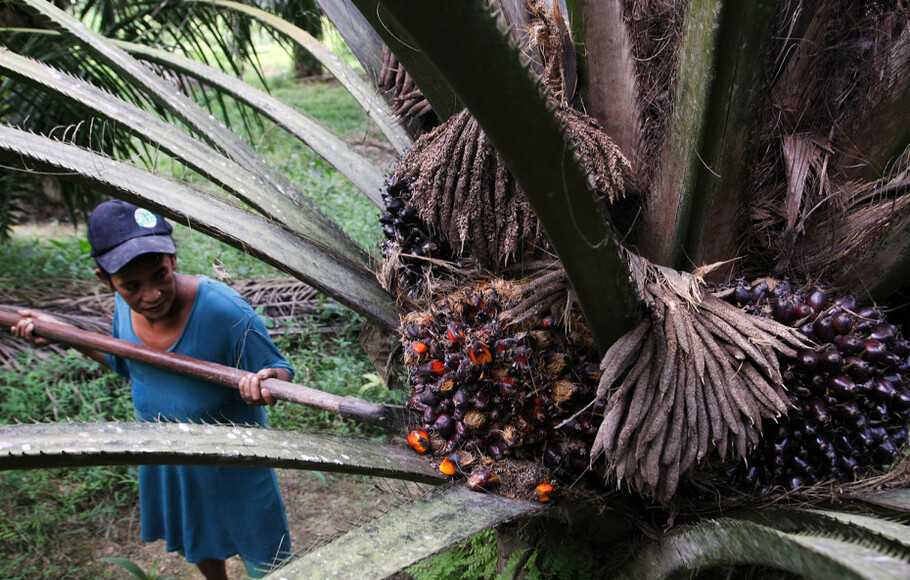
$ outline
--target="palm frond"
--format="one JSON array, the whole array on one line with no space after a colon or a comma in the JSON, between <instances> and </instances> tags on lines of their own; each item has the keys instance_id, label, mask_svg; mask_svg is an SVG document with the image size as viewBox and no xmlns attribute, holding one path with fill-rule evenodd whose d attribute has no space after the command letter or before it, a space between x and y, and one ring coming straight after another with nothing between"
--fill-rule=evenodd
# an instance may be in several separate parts
<instances>
[{"instance_id":1,"label":"palm frond","mask_svg":"<svg viewBox=\"0 0 910 580\"><path fill-rule=\"evenodd\" d=\"M615 577L642 580L662 578L679 574L691 574L733 565L751 565L772 567L806 577L880 580L904 578L910 571L907 552L895 553L889 549L834 537L783 532L771 527L752 522L721 518L682 528L637 553L633 560L619 570Z\"/></svg>"},{"instance_id":2,"label":"palm frond","mask_svg":"<svg viewBox=\"0 0 910 580\"><path fill-rule=\"evenodd\" d=\"M540 510L540 505L517 502L492 494L472 492L461 486L456 486L406 505L384 515L367 525L351 531L328 544L314 549L265 578L305 579L344 576L379 580L490 527L524 516L529 516Z\"/></svg>"},{"instance_id":3,"label":"palm frond","mask_svg":"<svg viewBox=\"0 0 910 580\"><path fill-rule=\"evenodd\" d=\"M96 423L37 423L0 426L4 445L0 449L0 470L31 469L52 466L79 466L135 464L178 464L264 466L386 477L431 484L440 484L446 480L428 464L407 448L383 442L360 440L345 437L268 429L244 425L219 425L184 423L141 423L100 422Z\"/></svg>"},{"instance_id":4,"label":"palm frond","mask_svg":"<svg viewBox=\"0 0 910 580\"><path fill-rule=\"evenodd\" d=\"M742 184L746 180L753 123L765 92L764 74L766 56L771 45L772 24L777 10L776 2L763 1L724 6L715 45L711 49L715 59L713 80L699 131L703 136L702 144L698 145L695 188L689 194L692 198L689 216L682 231L681 244L672 263L675 267L688 269L735 258L740 235L747 218L742 210L748 198ZM723 280L730 267L713 275ZM682 256L686 256L690 263L684 263Z\"/></svg>"},{"instance_id":5,"label":"palm frond","mask_svg":"<svg viewBox=\"0 0 910 580\"><path fill-rule=\"evenodd\" d=\"M196 0L201 3L208 3L250 16L286 36L315 56L350 93L377 124L394 148L400 153L410 146L411 140L398 123L383 99L349 67L338 57L332 53L311 35L298 27L269 13L251 6L228 0Z\"/></svg>"},{"instance_id":6,"label":"palm frond","mask_svg":"<svg viewBox=\"0 0 910 580\"><path fill-rule=\"evenodd\" d=\"M317 0L317 4L329 20L336 28L371 80L374 86L378 85L378 81L382 68L382 56L384 44L380 36L360 13L350 0Z\"/></svg>"},{"instance_id":7,"label":"palm frond","mask_svg":"<svg viewBox=\"0 0 910 580\"><path fill-rule=\"evenodd\" d=\"M312 148L349 180L377 206L381 205L380 193L385 179L381 171L324 126L304 113L265 93L237 79L191 59L181 57L172 53L137 44L115 42L119 46L141 58L188 76L218 90L220 94L226 94L247 105L256 112L269 119Z\"/></svg>"},{"instance_id":8,"label":"palm frond","mask_svg":"<svg viewBox=\"0 0 910 580\"><path fill-rule=\"evenodd\" d=\"M262 81L264 77L257 55L251 28L252 19L245 17L230 17L213 8L188 2L175 2L164 5L159 2L122 2L106 0L87 0L78 4L75 15L106 37L155 46L167 46L214 66L239 76L248 65Z\"/></svg>"},{"instance_id":9,"label":"palm frond","mask_svg":"<svg viewBox=\"0 0 910 580\"><path fill-rule=\"evenodd\" d=\"M421 50L407 32L399 28L393 30L389 25L388 19L390 15L386 6L377 0L340 0L345 3L354 6L379 35L414 81L428 101L440 120L444 121L462 110L464 106L445 75L435 67L425 52ZM320 3L332 2L335 0L320 0Z\"/></svg>"},{"instance_id":10,"label":"palm frond","mask_svg":"<svg viewBox=\"0 0 910 580\"><path fill-rule=\"evenodd\" d=\"M108 40L93 32L76 20L46 2L33 0L24 0L44 14L83 45L91 49L92 53L124 78L143 88L151 98L167 109L222 153L269 185L288 200L281 203L287 205L286 219L296 220L305 215L306 226L315 239L329 248L336 248L351 259L365 261L366 255L362 248L345 235L337 224L322 214L311 201L301 194L287 178L266 163L255 151L232 132L219 124L205 111L144 65Z\"/></svg>"},{"instance_id":11,"label":"palm frond","mask_svg":"<svg viewBox=\"0 0 910 580\"><path fill-rule=\"evenodd\" d=\"M0 155L11 166L23 167L27 171L49 171L63 178L79 180L103 192L147 207L167 217L210 235L285 271L337 299L342 303L387 327L394 328L398 322L397 308L390 296L382 289L372 272L363 264L346 258L318 243L313 243L273 222L187 184L169 180L141 170L128 164L105 158L96 153L8 127L0 127Z\"/></svg>"},{"instance_id":12,"label":"palm frond","mask_svg":"<svg viewBox=\"0 0 910 580\"><path fill-rule=\"evenodd\" d=\"M265 164L256 153L233 133L219 124L205 111L148 68L68 14L41 0L21 0L48 18L78 44L88 50L100 61L104 62L125 79L143 89L152 100L171 111L179 119L212 145L237 162L246 167L299 203L305 211L315 209L303 199L289 181L277 171Z\"/></svg>"},{"instance_id":13,"label":"palm frond","mask_svg":"<svg viewBox=\"0 0 910 580\"><path fill-rule=\"evenodd\" d=\"M129 129L145 141L180 160L270 218L284 224L305 236L318 239L319 235L301 216L290 199L264 184L248 171L213 149L180 131L174 131L172 125L89 84L33 61L5 51L0 51L0 69L26 82L37 83L55 93L58 98L70 99L120 125ZM287 124L299 129L295 135L306 138L306 131L311 131L323 146L319 148L350 173L352 167L373 172L368 186L362 178L358 183L363 185L378 198L378 190L382 183L382 175L350 149L342 141L314 122L272 98L268 103L261 101L259 106L278 105L275 114L286 113L289 117ZM254 91L251 87L247 94L248 98L255 100ZM205 77L207 72L217 72L196 70Z\"/></svg>"},{"instance_id":14,"label":"palm frond","mask_svg":"<svg viewBox=\"0 0 910 580\"><path fill-rule=\"evenodd\" d=\"M673 97L673 110L659 158L660 166L654 177L642 228L643 234L640 241L641 254L653 263L670 266L674 265L683 240L691 209L690 193L695 186L698 167L698 150L702 143L705 116L713 73L713 49L721 16L714 1L698 1L689 3L684 19L685 25L676 66L677 76Z\"/></svg>"}]
</instances>

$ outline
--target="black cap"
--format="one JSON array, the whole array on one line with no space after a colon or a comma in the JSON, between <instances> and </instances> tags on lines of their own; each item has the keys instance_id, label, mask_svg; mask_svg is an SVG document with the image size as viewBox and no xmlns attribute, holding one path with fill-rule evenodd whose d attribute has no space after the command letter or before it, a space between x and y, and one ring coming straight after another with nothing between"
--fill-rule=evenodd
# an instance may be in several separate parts
<instances>
[{"instance_id":1,"label":"black cap","mask_svg":"<svg viewBox=\"0 0 910 580\"><path fill-rule=\"evenodd\" d=\"M91 255L103 270L109 273L115 273L139 255L151 253L176 254L176 249L171 234L173 227L160 216L147 210L121 200L113 200L99 203L88 220L88 240L92 248Z\"/></svg>"}]
</instances>

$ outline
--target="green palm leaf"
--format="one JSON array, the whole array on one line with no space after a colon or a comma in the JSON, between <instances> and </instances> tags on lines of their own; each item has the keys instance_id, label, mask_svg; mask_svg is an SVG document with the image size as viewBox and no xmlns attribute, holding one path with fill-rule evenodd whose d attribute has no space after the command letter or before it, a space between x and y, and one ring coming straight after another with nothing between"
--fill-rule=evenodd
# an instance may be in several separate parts
<instances>
[{"instance_id":1,"label":"green palm leaf","mask_svg":"<svg viewBox=\"0 0 910 580\"><path fill-rule=\"evenodd\" d=\"M313 550L266 577L276 580L280 578L307 580L335 578L381 579L490 527L524 516L529 516L540 510L539 505L512 501L496 495L472 492L463 487L453 487L388 513L369 524L351 531L328 544Z\"/></svg>"},{"instance_id":2,"label":"green palm leaf","mask_svg":"<svg viewBox=\"0 0 910 580\"><path fill-rule=\"evenodd\" d=\"M349 0L316 0L319 7L340 34L371 80L374 86L378 84L378 80L382 69L382 53L384 44L380 36Z\"/></svg>"},{"instance_id":3,"label":"green palm leaf","mask_svg":"<svg viewBox=\"0 0 910 580\"><path fill-rule=\"evenodd\" d=\"M125 52L51 4L42 0L22 0L32 8L52 19L55 24L79 41L126 79L145 89L152 99L171 111L213 146L292 200L296 207L295 213L309 214L308 224L313 232L319 231L318 242L332 248L344 243L344 253L351 256L363 255L363 251L341 231L337 224L328 219L281 174L269 166L247 145L233 133L217 123L209 114L152 72L149 68L132 58Z\"/></svg>"},{"instance_id":4,"label":"green palm leaf","mask_svg":"<svg viewBox=\"0 0 910 580\"><path fill-rule=\"evenodd\" d=\"M298 235L265 218L183 183L176 182L141 170L128 164L105 158L96 153L8 127L0 127L0 155L12 166L22 166L27 170L42 168L85 183L114 196L146 206L163 215L219 239L287 272L337 299L342 303L387 327L396 327L398 322L397 307L369 269Z\"/></svg>"},{"instance_id":5,"label":"green palm leaf","mask_svg":"<svg viewBox=\"0 0 910 580\"><path fill-rule=\"evenodd\" d=\"M85 108L127 127L145 141L178 159L270 218L283 224L311 240L325 242L320 228L299 211L291 200L258 179L248 171L205 144L180 131L175 131L172 125L83 81L0 48L0 70L30 83L37 83L61 97L77 101ZM293 116L293 109L283 105L275 112L285 114L297 122L294 126L302 136L304 130L311 130L333 160L348 169L373 170L371 188L378 192L383 176L339 139L311 120L304 118L306 126ZM366 263L366 256L363 252L348 256ZM337 251L344 251L345 245L335 244ZM266 102L262 106L267 109L274 102Z\"/></svg>"},{"instance_id":6,"label":"green palm leaf","mask_svg":"<svg viewBox=\"0 0 910 580\"><path fill-rule=\"evenodd\" d=\"M894 551L910 551L910 526L870 515L822 510L800 510L800 512L808 512L823 519L826 525L830 520L866 539L870 534L880 538L879 542L885 541L894 543ZM823 526L830 530L831 526Z\"/></svg>"},{"instance_id":7,"label":"green palm leaf","mask_svg":"<svg viewBox=\"0 0 910 580\"><path fill-rule=\"evenodd\" d=\"M903 488L900 488L864 495L857 498L861 501L906 515L910 515L910 489Z\"/></svg>"},{"instance_id":8,"label":"green palm leaf","mask_svg":"<svg viewBox=\"0 0 910 580\"><path fill-rule=\"evenodd\" d=\"M350 93L377 124L394 148L400 153L407 149L411 144L410 138L399 124L383 99L347 65L311 35L302 29L284 20L255 7L228 0L194 0L202 3L206 3L241 13L252 17L286 36L315 56Z\"/></svg>"},{"instance_id":9,"label":"green palm leaf","mask_svg":"<svg viewBox=\"0 0 910 580\"><path fill-rule=\"evenodd\" d=\"M784 570L809 578L869 579L906 578L910 572L907 552L896 554L871 546L861 545L851 540L783 532L760 524L724 518L704 522L678 530L638 553L633 560L619 570L615 577L643 580L695 573L725 566L750 564Z\"/></svg>"},{"instance_id":10,"label":"green palm leaf","mask_svg":"<svg viewBox=\"0 0 910 580\"><path fill-rule=\"evenodd\" d=\"M162 148L238 196L272 217L295 229L296 211L279 197L268 193L269 189L248 180L238 188L222 182L233 178L235 171L247 172L212 149L202 144L188 146L203 153L203 159L194 163L180 154L182 146L167 143L172 140L187 144L193 140L186 134L173 132L173 126L137 108L121 103L112 95L48 67L44 67L3 49L0 65L5 72L25 82L38 83L54 91L58 98L78 99L84 106L119 122L130 124L131 129L158 148ZM380 191L385 180L382 172L328 129L304 113L261 91L231 76L191 59L147 46L115 40L115 45L138 57L190 77L242 102L264 117L268 118L308 145L347 178L376 204L381 205ZM235 169L226 171L223 166L206 168L205 160L211 160L219 158L219 164L230 163ZM159 128L165 126L170 130L151 132L152 125ZM273 211L272 203L283 207L281 211ZM263 201L257 204L255 194ZM128 121L136 116L136 123Z\"/></svg>"},{"instance_id":11,"label":"green palm leaf","mask_svg":"<svg viewBox=\"0 0 910 580\"><path fill-rule=\"evenodd\" d=\"M340 172L378 206L382 204L380 193L385 179L382 171L362 156L324 126L304 113L286 104L278 99L235 78L198 62L175 54L139 44L115 42L132 54L149 61L194 78L245 104L264 117L269 119L309 146Z\"/></svg>"},{"instance_id":12,"label":"green palm leaf","mask_svg":"<svg viewBox=\"0 0 910 580\"><path fill-rule=\"evenodd\" d=\"M40 468L44 467L137 464L177 464L263 466L387 477L430 484L440 484L446 479L410 449L388 443L355 439L348 437L266 429L252 426L181 423L134 423L104 422L100 423L43 423L0 426L0 470Z\"/></svg>"}]
</instances>

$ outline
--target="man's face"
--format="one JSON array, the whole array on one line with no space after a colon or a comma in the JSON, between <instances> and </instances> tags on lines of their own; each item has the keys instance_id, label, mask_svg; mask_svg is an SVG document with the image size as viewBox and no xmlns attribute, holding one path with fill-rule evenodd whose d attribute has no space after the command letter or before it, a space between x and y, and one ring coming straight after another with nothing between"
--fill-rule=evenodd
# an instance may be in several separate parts
<instances>
[{"instance_id":1,"label":"man's face","mask_svg":"<svg viewBox=\"0 0 910 580\"><path fill-rule=\"evenodd\" d=\"M176 257L171 255L155 254L146 254L138 257L130 262L119 271L110 275L110 285L112 290L116 290L133 311L151 321L166 318L173 308L177 293L176 275L174 271L176 266Z\"/></svg>"}]
</instances>

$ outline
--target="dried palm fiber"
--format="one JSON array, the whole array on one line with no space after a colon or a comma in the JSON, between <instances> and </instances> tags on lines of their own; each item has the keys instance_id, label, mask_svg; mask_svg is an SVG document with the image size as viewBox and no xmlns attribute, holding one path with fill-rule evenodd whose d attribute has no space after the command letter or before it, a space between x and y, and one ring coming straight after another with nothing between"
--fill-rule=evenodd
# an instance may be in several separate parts
<instances>
[{"instance_id":1,"label":"dried palm fiber","mask_svg":"<svg viewBox=\"0 0 910 580\"><path fill-rule=\"evenodd\" d=\"M575 94L576 66L571 36L566 19L560 10L558 2L548 2L544 0L527 0L528 20L528 49L537 55L533 62L540 65L539 73L544 85L548 87L549 95L555 101L563 105L570 105Z\"/></svg>"},{"instance_id":2,"label":"dried palm fiber","mask_svg":"<svg viewBox=\"0 0 910 580\"><path fill-rule=\"evenodd\" d=\"M796 183L819 184L813 196L787 197L785 208L777 207L772 198L761 199L753 208L753 217L760 227L752 232L753 242L778 251L774 273L779 276L791 272L800 273L807 278L829 280L840 285L852 286L858 281L851 278L853 266L874 255L882 240L905 222L910 213L910 183L906 178L906 170L910 165L907 153L894 163L894 174L875 181L833 182L816 173L816 168L827 160L830 154L824 153L824 160L806 163L810 175L805 181ZM786 227L783 233L768 224L784 222L783 209L789 210L793 225ZM820 157L810 153L816 161Z\"/></svg>"},{"instance_id":3,"label":"dried palm fiber","mask_svg":"<svg viewBox=\"0 0 910 580\"><path fill-rule=\"evenodd\" d=\"M416 127L419 132L423 132L437 125L439 121L429 102L424 96L411 77L388 47L383 44L382 59L382 66L377 83L377 88L386 98L393 112L401 122Z\"/></svg>"},{"instance_id":4,"label":"dried palm fiber","mask_svg":"<svg viewBox=\"0 0 910 580\"><path fill-rule=\"evenodd\" d=\"M637 256L628 253L630 269L647 317L639 326L612 345L602 360L597 399L606 401L605 416L592 447L592 456L605 455L608 476L663 504L674 496L681 478L712 455L742 457L760 440L763 419L786 415L789 401L783 389L777 354L792 356L807 343L792 329L776 322L747 314L704 290L701 277L652 264Z\"/></svg>"},{"instance_id":5,"label":"dried palm fiber","mask_svg":"<svg viewBox=\"0 0 910 580\"><path fill-rule=\"evenodd\" d=\"M387 258L395 252L395 244L400 249L399 258L405 270L413 263L410 254L448 259L437 253L422 250L429 245L451 248L454 259L470 260L472 266L497 274L511 264L529 262L548 256L548 241L530 205L500 157L469 112L462 111L434 130L418 139L413 148L398 164L387 188L388 213L384 254ZM595 120L559 102L566 97L565 78L560 69L567 60L562 52L572 44L565 41L568 30L561 17L537 6L532 13L530 41L535 52L541 52L541 69L547 78L547 90L568 130L574 148L591 175L604 200L611 203L623 195L623 175L629 165ZM397 213L416 208L419 227L428 235L413 236L413 226L400 219L403 229L395 225ZM413 270L410 275L398 277L402 287L413 297L412 284L421 285L420 278ZM413 244L408 238L418 239L420 244Z\"/></svg>"},{"instance_id":6,"label":"dried palm fiber","mask_svg":"<svg viewBox=\"0 0 910 580\"><path fill-rule=\"evenodd\" d=\"M807 269L801 247L813 223L836 223L848 217L848 207L856 205L851 196L866 191L866 180L879 178L880 160L865 159L856 148L870 149L865 143L886 133L893 116L876 114L877 105L904 91L910 68L910 9L900 3L859 4L829 0L810 6L801 2L783 3L778 25L779 52L767 64L767 77L772 80L770 103L761 112L756 126L748 188L752 193L751 207L753 227L746 232L744 254L750 255L750 274L791 274L803 279L824 278L824 270Z\"/></svg>"},{"instance_id":7,"label":"dried palm fiber","mask_svg":"<svg viewBox=\"0 0 910 580\"><path fill-rule=\"evenodd\" d=\"M638 87L638 105L641 112L642 140L642 158L649 161L642 164L640 177L648 183L659 167L659 153L664 143L668 123L671 117L673 104L671 97L676 80L675 71L688 0L623 0L623 13L631 43L635 66L635 74Z\"/></svg>"},{"instance_id":8,"label":"dried palm fiber","mask_svg":"<svg viewBox=\"0 0 910 580\"><path fill-rule=\"evenodd\" d=\"M238 280L232 283L231 287L235 290L256 308L262 307L262 314L275 322L277 326L282 327L281 331L292 329L300 321L318 310L320 299L319 293L309 285L292 277L277 277L273 278L258 278Z\"/></svg>"},{"instance_id":9,"label":"dried palm fiber","mask_svg":"<svg viewBox=\"0 0 910 580\"><path fill-rule=\"evenodd\" d=\"M869 183L846 188L841 195L849 200L842 213L832 214L826 213L810 221L804 228L806 234L797 240L795 252L794 268L806 272L811 272L815 277L832 280L842 284L855 282L851 277L854 265L872 257L879 246L879 242L895 229L905 227L910 214L910 183L905 174L893 179L884 179L877 183Z\"/></svg>"}]
</instances>

